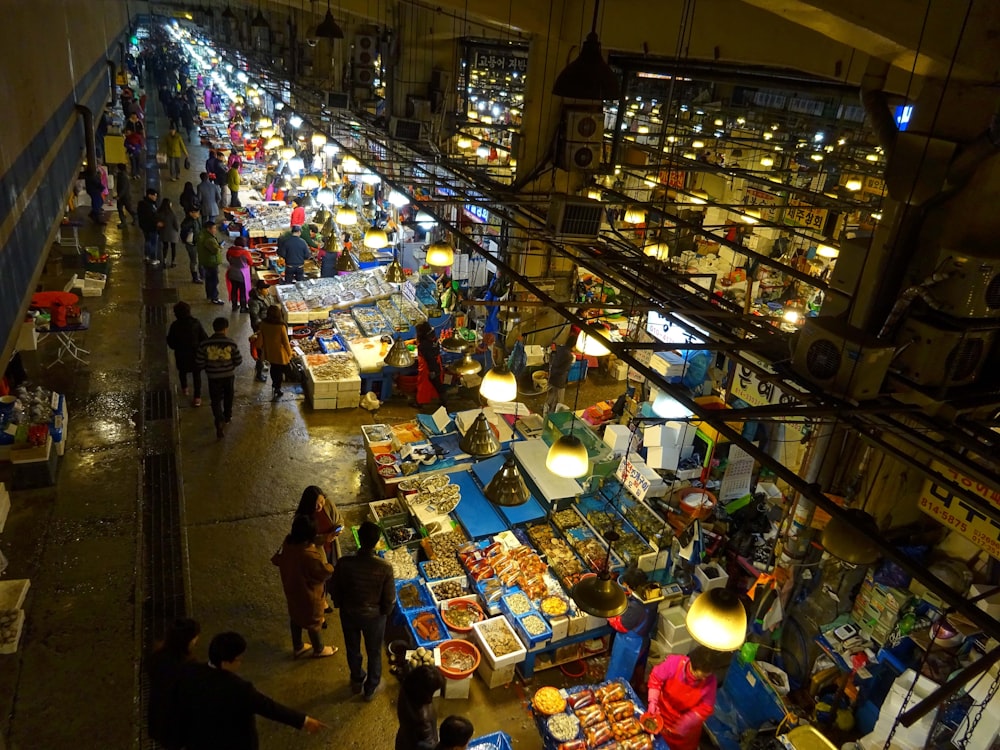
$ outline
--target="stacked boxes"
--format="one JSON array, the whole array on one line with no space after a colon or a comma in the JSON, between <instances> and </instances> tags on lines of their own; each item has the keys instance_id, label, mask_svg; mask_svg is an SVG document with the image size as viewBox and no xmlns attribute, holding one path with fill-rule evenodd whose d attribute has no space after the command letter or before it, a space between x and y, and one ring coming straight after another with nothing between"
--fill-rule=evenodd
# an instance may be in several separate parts
<instances>
[{"instance_id":1,"label":"stacked boxes","mask_svg":"<svg viewBox=\"0 0 1000 750\"><path fill-rule=\"evenodd\" d=\"M863 636L870 638L880 644L885 642L898 621L900 613L912 597L909 591L898 589L875 583L871 573L866 576L855 602L851 616L857 624Z\"/></svg>"},{"instance_id":2,"label":"stacked boxes","mask_svg":"<svg viewBox=\"0 0 1000 750\"><path fill-rule=\"evenodd\" d=\"M356 408L360 403L361 378L354 358L347 354L320 355L314 354L306 356L306 379L304 385L305 393L314 410ZM333 380L323 378L323 365L334 360L346 366L343 368L353 373L349 377Z\"/></svg>"},{"instance_id":3,"label":"stacked boxes","mask_svg":"<svg viewBox=\"0 0 1000 750\"><path fill-rule=\"evenodd\" d=\"M13 636L5 640L0 640L0 654L11 654L16 652L25 619L25 613L22 608L30 583L30 579L20 579L0 582L0 618L14 618Z\"/></svg>"}]
</instances>

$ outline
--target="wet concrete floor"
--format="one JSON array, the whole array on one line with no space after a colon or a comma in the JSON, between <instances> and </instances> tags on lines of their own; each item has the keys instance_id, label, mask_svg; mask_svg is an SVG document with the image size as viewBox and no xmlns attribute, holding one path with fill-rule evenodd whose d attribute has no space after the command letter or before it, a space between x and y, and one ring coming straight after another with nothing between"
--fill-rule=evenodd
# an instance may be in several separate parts
<instances>
[{"instance_id":1,"label":"wet concrete floor","mask_svg":"<svg viewBox=\"0 0 1000 750\"><path fill-rule=\"evenodd\" d=\"M142 259L142 235L136 227L117 228L117 217L109 210L107 226L81 228L83 244L107 247L114 268L104 296L81 300L92 316L91 329L80 340L90 352L88 366L45 368L55 356L52 340L25 356L31 379L67 394L70 413L68 442L55 487L13 493L13 507L1 542L11 564L7 578L31 578L26 624L17 654L0 657L0 745L19 750L42 748L129 748L139 746L142 629L136 606L140 571L141 437L139 433L142 383L140 325L143 286L149 284ZM409 420L415 412L403 397L392 400L374 416L363 410L311 411L297 385L275 404L268 384L254 382L251 362L238 373L233 421L224 440L216 441L206 392L205 405L196 409L180 393L174 372L171 382L177 404L176 433L181 483L188 613L203 624L202 655L212 634L235 628L250 642L242 673L266 693L331 725L315 738L260 720L262 748L390 748L395 731L396 679L386 674L385 687L370 704L351 695L343 652L325 661L292 661L284 602L276 570L268 560L286 533L303 487L318 483L354 525L363 519L373 492L364 467L361 424ZM475 678L469 700L438 700L438 716L461 712L473 720L478 734L502 729L514 736L516 748L535 748L541 745L526 707L523 684L489 690ZM207 303L201 286L191 283L182 247L176 268L161 270L164 288L174 287L208 329L215 315L225 315L248 363L249 317ZM580 403L617 396L624 385L594 377L584 388ZM82 272L70 257L60 273L51 272L42 280L46 289L62 288L72 273ZM190 171L178 182L163 181L161 193L176 202L185 179L198 180ZM336 612L323 634L326 642L343 648ZM538 673L533 684L563 684L566 679L558 669ZM581 681L600 680L606 663L596 658ZM196 167L204 162L207 149L194 145L190 159ZM0 465L0 479L10 479L10 465Z\"/></svg>"}]
</instances>

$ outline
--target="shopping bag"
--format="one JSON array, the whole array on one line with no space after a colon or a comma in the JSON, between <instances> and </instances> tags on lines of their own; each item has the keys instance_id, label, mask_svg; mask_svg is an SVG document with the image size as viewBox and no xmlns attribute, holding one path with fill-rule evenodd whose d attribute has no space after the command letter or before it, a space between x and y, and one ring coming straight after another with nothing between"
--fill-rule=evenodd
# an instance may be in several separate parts
<instances>
[{"instance_id":1,"label":"shopping bag","mask_svg":"<svg viewBox=\"0 0 1000 750\"><path fill-rule=\"evenodd\" d=\"M249 338L250 353L253 360L259 360L258 339L257 334L252 334Z\"/></svg>"},{"instance_id":2,"label":"shopping bag","mask_svg":"<svg viewBox=\"0 0 1000 750\"><path fill-rule=\"evenodd\" d=\"M184 168L186 169L190 169L191 165L189 157L185 157L184 164Z\"/></svg>"},{"instance_id":3,"label":"shopping bag","mask_svg":"<svg viewBox=\"0 0 1000 750\"><path fill-rule=\"evenodd\" d=\"M163 166L167 165L167 156L163 153L159 152L156 154L156 158L158 165Z\"/></svg>"}]
</instances>

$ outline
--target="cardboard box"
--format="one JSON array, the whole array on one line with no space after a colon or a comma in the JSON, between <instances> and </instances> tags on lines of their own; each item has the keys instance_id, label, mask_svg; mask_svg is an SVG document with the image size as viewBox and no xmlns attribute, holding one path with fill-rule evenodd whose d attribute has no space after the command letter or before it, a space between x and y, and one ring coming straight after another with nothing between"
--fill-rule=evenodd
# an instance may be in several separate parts
<instances>
[{"instance_id":1,"label":"cardboard box","mask_svg":"<svg viewBox=\"0 0 1000 750\"><path fill-rule=\"evenodd\" d=\"M476 671L480 678L482 679L489 689L492 689L510 684L514 679L515 664L511 664L507 666L499 668L492 668L484 659L480 664Z\"/></svg>"},{"instance_id":2,"label":"cardboard box","mask_svg":"<svg viewBox=\"0 0 1000 750\"><path fill-rule=\"evenodd\" d=\"M694 576L699 583L701 592L716 588L725 588L728 581L728 575L722 567L714 563L696 565L694 572Z\"/></svg>"}]
</instances>

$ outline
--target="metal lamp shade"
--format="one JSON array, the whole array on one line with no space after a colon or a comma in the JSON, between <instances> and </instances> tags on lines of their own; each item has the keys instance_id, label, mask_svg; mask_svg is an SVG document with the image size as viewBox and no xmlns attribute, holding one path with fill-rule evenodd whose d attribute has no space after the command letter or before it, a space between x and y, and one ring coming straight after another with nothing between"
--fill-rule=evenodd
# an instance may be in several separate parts
<instances>
[{"instance_id":1,"label":"metal lamp shade","mask_svg":"<svg viewBox=\"0 0 1000 750\"><path fill-rule=\"evenodd\" d=\"M389 245L388 237L384 229L378 228L370 228L365 234L363 240L364 246L371 249L381 249Z\"/></svg>"},{"instance_id":2,"label":"metal lamp shade","mask_svg":"<svg viewBox=\"0 0 1000 750\"><path fill-rule=\"evenodd\" d=\"M550 447L546 457L546 468L554 474L566 478L579 478L587 475L589 468L589 455L586 447L575 435L563 435Z\"/></svg>"},{"instance_id":3,"label":"metal lamp shade","mask_svg":"<svg viewBox=\"0 0 1000 750\"><path fill-rule=\"evenodd\" d=\"M495 455L500 449L500 445L485 415L481 412L476 418L473 424L460 441L459 445L462 451L472 456L481 457L487 457Z\"/></svg>"},{"instance_id":4,"label":"metal lamp shade","mask_svg":"<svg viewBox=\"0 0 1000 750\"><path fill-rule=\"evenodd\" d=\"M451 333L440 341L439 345L442 350L451 353L455 353L464 351L469 347L469 342L458 335L454 328Z\"/></svg>"},{"instance_id":5,"label":"metal lamp shade","mask_svg":"<svg viewBox=\"0 0 1000 750\"><path fill-rule=\"evenodd\" d=\"M746 639L747 619L746 612L737 594L728 590L716 588L708 591L698 596L692 604L686 615L686 625L692 638L700 644L708 648L719 651L735 651L742 646Z\"/></svg>"},{"instance_id":6,"label":"metal lamp shade","mask_svg":"<svg viewBox=\"0 0 1000 750\"><path fill-rule=\"evenodd\" d=\"M512 455L508 456L501 468L489 483L485 490L486 497L495 505L511 507L525 504L531 495Z\"/></svg>"},{"instance_id":7,"label":"metal lamp shade","mask_svg":"<svg viewBox=\"0 0 1000 750\"><path fill-rule=\"evenodd\" d=\"M465 356L458 362L452 365L450 369L458 375L463 376L478 374L482 370L482 365L472 358L471 352L466 350Z\"/></svg>"},{"instance_id":8,"label":"metal lamp shade","mask_svg":"<svg viewBox=\"0 0 1000 750\"><path fill-rule=\"evenodd\" d=\"M253 28L268 29L270 28L269 23L263 15L259 7L256 16L252 19L251 25Z\"/></svg>"},{"instance_id":9,"label":"metal lamp shade","mask_svg":"<svg viewBox=\"0 0 1000 750\"><path fill-rule=\"evenodd\" d=\"M347 206L341 206L337 211L335 215L335 220L337 224L344 226L351 226L357 223L358 219L357 213L355 209Z\"/></svg>"},{"instance_id":10,"label":"metal lamp shade","mask_svg":"<svg viewBox=\"0 0 1000 750\"><path fill-rule=\"evenodd\" d=\"M384 364L392 367L403 368L411 367L414 363L414 359L408 348L401 338L396 338L387 353L384 359Z\"/></svg>"},{"instance_id":11,"label":"metal lamp shade","mask_svg":"<svg viewBox=\"0 0 1000 750\"><path fill-rule=\"evenodd\" d=\"M479 391L481 396L489 401L506 402L515 400L517 393L517 381L515 376L507 367L505 362L500 362L486 373L480 385Z\"/></svg>"},{"instance_id":12,"label":"metal lamp shade","mask_svg":"<svg viewBox=\"0 0 1000 750\"><path fill-rule=\"evenodd\" d=\"M359 265L353 255L345 247L341 252L337 260L336 269L339 273L345 273L357 271L359 270Z\"/></svg>"},{"instance_id":13,"label":"metal lamp shade","mask_svg":"<svg viewBox=\"0 0 1000 750\"><path fill-rule=\"evenodd\" d=\"M390 284L401 284L406 282L406 276L404 270L398 260L394 258L390 264L385 268L385 281Z\"/></svg>"},{"instance_id":14,"label":"metal lamp shade","mask_svg":"<svg viewBox=\"0 0 1000 750\"><path fill-rule=\"evenodd\" d=\"M821 544L831 555L853 565L870 565L877 561L880 555L880 549L864 535L858 533L857 529L862 528L873 534L879 533L874 517L864 511L856 508L844 510L849 518L843 519L835 515L828 522L821 535Z\"/></svg>"},{"instance_id":15,"label":"metal lamp shade","mask_svg":"<svg viewBox=\"0 0 1000 750\"><path fill-rule=\"evenodd\" d=\"M431 244L428 248L426 256L426 262L428 266L440 267L444 267L452 265L454 261L454 250L452 246L446 242L440 241Z\"/></svg>"},{"instance_id":16,"label":"metal lamp shade","mask_svg":"<svg viewBox=\"0 0 1000 750\"><path fill-rule=\"evenodd\" d=\"M612 580L607 570L595 577L584 578L571 589L571 597L578 607L584 612L594 617L609 618L621 615L628 608L628 597L626 593L618 583Z\"/></svg>"},{"instance_id":17,"label":"metal lamp shade","mask_svg":"<svg viewBox=\"0 0 1000 750\"><path fill-rule=\"evenodd\" d=\"M601 340L597 338L593 333L595 329L589 325L587 328L581 330L576 343L576 349L584 355L598 357L609 355L610 351ZM607 330L601 332L607 336Z\"/></svg>"},{"instance_id":18,"label":"metal lamp shade","mask_svg":"<svg viewBox=\"0 0 1000 750\"><path fill-rule=\"evenodd\" d=\"M620 96L620 83L617 75L604 59L599 38L595 31L591 31L583 42L579 56L560 73L552 89L554 95L569 98L594 101L617 100Z\"/></svg>"},{"instance_id":19,"label":"metal lamp shade","mask_svg":"<svg viewBox=\"0 0 1000 750\"><path fill-rule=\"evenodd\" d=\"M316 29L315 34L316 38L335 39L340 39L344 38L344 33L340 26L336 22L328 5L327 12L323 20Z\"/></svg>"}]
</instances>

